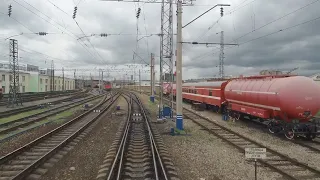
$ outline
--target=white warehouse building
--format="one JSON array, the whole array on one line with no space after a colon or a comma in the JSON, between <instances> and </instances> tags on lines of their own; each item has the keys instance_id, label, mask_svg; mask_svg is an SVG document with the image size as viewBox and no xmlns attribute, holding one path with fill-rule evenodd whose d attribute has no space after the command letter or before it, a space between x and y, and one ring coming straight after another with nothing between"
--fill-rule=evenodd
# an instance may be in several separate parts
<instances>
[{"instance_id":1,"label":"white warehouse building","mask_svg":"<svg viewBox=\"0 0 320 180\"><path fill-rule=\"evenodd\" d=\"M20 91L21 93L28 92L45 92L50 91L50 83L51 81L50 76L51 70L49 69L43 70L39 70L39 67L27 64L28 65L19 65L19 81ZM10 84L12 77L10 74L9 64L7 63L0 63L0 77L1 77L0 81L2 89L5 94L9 93ZM55 76L54 79L54 91L70 90L74 90L75 88L75 80L70 78Z\"/></svg>"}]
</instances>

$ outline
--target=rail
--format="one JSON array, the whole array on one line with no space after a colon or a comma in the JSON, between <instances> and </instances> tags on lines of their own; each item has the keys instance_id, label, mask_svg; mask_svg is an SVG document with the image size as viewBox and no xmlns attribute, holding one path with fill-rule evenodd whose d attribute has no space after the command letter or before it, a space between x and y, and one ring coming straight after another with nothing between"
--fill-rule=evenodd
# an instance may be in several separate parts
<instances>
[{"instance_id":1,"label":"rail","mask_svg":"<svg viewBox=\"0 0 320 180\"><path fill-rule=\"evenodd\" d=\"M114 101L110 101L114 97L118 98L120 96L118 92L109 98L105 97L101 102L89 110L66 123L53 130L22 147L8 154L0 159L0 177L6 177L9 179L24 179L37 168L46 161L50 158L62 148L79 135L102 115L106 111L110 108ZM33 158L30 158L27 164L23 164L24 169L15 170L13 174L6 174L5 168L9 169L13 166L10 162L16 160L18 163L20 158L27 157L27 153ZM92 111L97 108L102 108L98 115ZM86 119L86 116L88 119L91 114L90 120ZM38 149L39 151L35 151Z\"/></svg>"}]
</instances>

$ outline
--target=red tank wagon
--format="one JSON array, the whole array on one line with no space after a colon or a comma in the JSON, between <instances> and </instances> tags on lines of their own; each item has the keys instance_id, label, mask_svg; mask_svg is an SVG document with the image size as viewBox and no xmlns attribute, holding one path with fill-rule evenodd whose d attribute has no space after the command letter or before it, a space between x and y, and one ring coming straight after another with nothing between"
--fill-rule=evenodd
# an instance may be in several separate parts
<instances>
[{"instance_id":1,"label":"red tank wagon","mask_svg":"<svg viewBox=\"0 0 320 180\"><path fill-rule=\"evenodd\" d=\"M314 138L315 136L313 128L317 128L309 123L310 119L315 116L320 109L320 86L315 83L312 79L301 76L258 76L257 77L241 78L230 81L226 86L224 91L226 100L230 109L239 113L239 115L247 115L257 117L266 120L270 120L269 125L269 129L271 133L275 133L284 130L285 134L288 139L292 139L295 134L305 134L310 138Z\"/></svg>"},{"instance_id":2,"label":"red tank wagon","mask_svg":"<svg viewBox=\"0 0 320 180\"><path fill-rule=\"evenodd\" d=\"M228 81L199 83L185 83L182 88L184 101L203 103L209 109L214 109L215 111L228 112L238 118L246 116L250 118L257 118L262 122L267 122L270 133L278 133L283 132L288 139L292 139L297 135L304 135L310 139L315 138L318 133L317 121L314 117L320 109L320 86L311 79L303 76L275 75L277 76L256 76L232 79ZM173 92L174 98L176 94L176 89L174 85Z\"/></svg>"}]
</instances>

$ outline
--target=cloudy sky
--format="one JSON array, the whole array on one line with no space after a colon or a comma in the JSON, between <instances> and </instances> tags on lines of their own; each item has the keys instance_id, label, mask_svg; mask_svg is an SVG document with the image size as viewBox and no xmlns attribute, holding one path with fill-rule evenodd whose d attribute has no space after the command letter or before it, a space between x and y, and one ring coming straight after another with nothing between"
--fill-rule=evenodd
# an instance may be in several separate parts
<instances>
[{"instance_id":1,"label":"cloudy sky","mask_svg":"<svg viewBox=\"0 0 320 180\"><path fill-rule=\"evenodd\" d=\"M160 31L160 4L140 3L109 2L96 0L1 0L0 7L0 61L8 61L8 37L12 36L19 41L19 49L20 63L28 63L38 65L44 68L49 67L53 59L56 68L65 68L94 69L111 67L122 70L109 74L119 79L131 75L132 67L122 65L136 63L141 64L137 68L149 69L145 64L150 62L150 53L154 53L157 65L159 63L160 39L158 35ZM229 0L196 0L193 6L183 7L183 24L187 23L214 5L220 3L232 5L224 8L224 16L220 19L220 9L216 8L183 29L183 41L211 42L215 43L220 42L220 32L224 31L225 43L236 43L240 46L225 46L225 75L255 74L264 69L282 70L286 71L296 67L301 67L297 72L302 75L310 75L320 72L320 23L319 0ZM206 77L212 77L218 75L219 46L191 45L183 44L183 79ZM77 76L98 75L97 70L77 72ZM174 6L174 33L176 33L176 6ZM92 34L110 33L109 37L92 36ZM76 5L78 9L75 21L72 17L73 10ZM137 22L136 13L138 7L142 8L141 13ZM8 17L8 7L11 3L12 7L12 16ZM38 32L48 32L46 36L34 35ZM148 78L147 73L142 73L142 78ZM140 41L136 42L138 28ZM159 73L159 65L155 70ZM137 54L133 59L133 52Z\"/></svg>"}]
</instances>

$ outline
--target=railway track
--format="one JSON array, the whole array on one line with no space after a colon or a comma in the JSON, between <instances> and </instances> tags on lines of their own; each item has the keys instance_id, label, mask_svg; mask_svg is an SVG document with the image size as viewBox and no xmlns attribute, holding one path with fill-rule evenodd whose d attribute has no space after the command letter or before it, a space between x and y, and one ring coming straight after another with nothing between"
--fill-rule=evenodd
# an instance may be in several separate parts
<instances>
[{"instance_id":1,"label":"railway track","mask_svg":"<svg viewBox=\"0 0 320 180\"><path fill-rule=\"evenodd\" d=\"M109 101L114 97L118 98L120 94L116 94L109 98L104 98L100 103L81 115L55 129L24 146L8 154L0 159L0 180L15 179L36 179L40 177L50 168L72 149L89 131L94 126L90 126L116 101ZM99 113L92 111L97 109L101 109Z\"/></svg>"},{"instance_id":2,"label":"railway track","mask_svg":"<svg viewBox=\"0 0 320 180\"><path fill-rule=\"evenodd\" d=\"M30 105L32 106L28 106L20 108L10 110L2 112L0 112L0 118L4 118L10 116L15 115L19 113L23 113L24 112L34 110L40 107L38 106L40 105ZM58 104L64 102L69 101L83 97L87 96L83 93L77 93L77 94L73 96L68 98L55 101L49 103L55 104ZM47 103L42 103L45 104Z\"/></svg>"},{"instance_id":3,"label":"railway track","mask_svg":"<svg viewBox=\"0 0 320 180\"><path fill-rule=\"evenodd\" d=\"M214 122L209 119L198 114L188 109L184 108L183 111L183 115L202 128L211 134L223 140L229 144L233 146L243 153L245 152L245 148L266 148L267 152L267 158L262 160L258 160L259 163L284 176L284 178L289 179L299 180L306 179L320 179L320 170L309 166L285 155L267 147L238 133L231 130Z\"/></svg>"},{"instance_id":4,"label":"railway track","mask_svg":"<svg viewBox=\"0 0 320 180\"><path fill-rule=\"evenodd\" d=\"M57 93L47 93L31 94L22 94L21 97L24 103L25 102L29 102L39 100L41 100L46 97L47 98L54 98L62 96L68 96L73 94L77 92L59 92ZM8 104L8 98L2 98L0 102L0 106L4 106Z\"/></svg>"},{"instance_id":5,"label":"railway track","mask_svg":"<svg viewBox=\"0 0 320 180\"><path fill-rule=\"evenodd\" d=\"M17 130L18 129L29 126L33 124L43 120L48 117L53 116L57 114L75 107L87 102L91 101L100 97L103 97L101 96L93 96L82 100L69 103L61 105L57 107L51 108L45 111L28 116L4 123L0 124L0 135L7 134Z\"/></svg>"},{"instance_id":6,"label":"railway track","mask_svg":"<svg viewBox=\"0 0 320 180\"><path fill-rule=\"evenodd\" d=\"M301 146L307 149L307 151L314 153L320 153L320 138L316 138L315 140L311 141L309 141L304 138L298 138L300 139L296 139L292 141L289 142L291 142ZM253 123L267 127L267 125L256 121L250 121L249 119L250 123ZM282 137L276 136L274 136L282 139L282 140L289 141L289 140ZM144 94L150 95L150 93L146 93Z\"/></svg>"},{"instance_id":7,"label":"railway track","mask_svg":"<svg viewBox=\"0 0 320 180\"><path fill-rule=\"evenodd\" d=\"M128 99L127 98L129 108L127 121L120 125L120 129L117 134L114 142L109 150L98 174L97 179L118 180L122 179L133 180L149 179L162 180L178 180L178 176L175 172L174 167L162 142L159 134L157 134L151 126L145 113L145 109L139 99L132 93Z\"/></svg>"}]
</instances>

